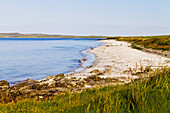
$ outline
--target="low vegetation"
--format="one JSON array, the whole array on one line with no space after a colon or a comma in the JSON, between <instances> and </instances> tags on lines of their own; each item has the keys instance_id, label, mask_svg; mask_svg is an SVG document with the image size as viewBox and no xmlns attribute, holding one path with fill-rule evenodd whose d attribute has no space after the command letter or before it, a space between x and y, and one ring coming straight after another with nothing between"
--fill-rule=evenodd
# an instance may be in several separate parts
<instances>
[{"instance_id":1,"label":"low vegetation","mask_svg":"<svg viewBox=\"0 0 170 113\"><path fill-rule=\"evenodd\" d=\"M156 49L162 50L166 50L170 51L170 36L168 35L166 36L152 36L136 37L109 37L106 39L115 39L119 41L127 41L131 43L132 43L132 47L137 48L135 49L140 49L142 48L135 46L137 45L141 45L142 47Z\"/></svg>"},{"instance_id":2,"label":"low vegetation","mask_svg":"<svg viewBox=\"0 0 170 113\"><path fill-rule=\"evenodd\" d=\"M126 85L110 86L94 89L89 89L82 92L83 93L72 94L68 92L67 94L52 98L51 100L50 98L43 100L31 99L19 101L16 103L13 102L5 105L4 104L0 104L0 111L5 113L10 112L17 112L15 113L22 112L40 112L45 113L49 112L52 113L56 112L73 113L95 113L93 112L102 113L108 112L111 113L125 113L129 112L142 113L148 112L157 113L169 113L170 111L170 102L169 104L170 98L170 68L163 68L165 69L155 71L151 76L145 79L141 79L132 83Z\"/></svg>"}]
</instances>

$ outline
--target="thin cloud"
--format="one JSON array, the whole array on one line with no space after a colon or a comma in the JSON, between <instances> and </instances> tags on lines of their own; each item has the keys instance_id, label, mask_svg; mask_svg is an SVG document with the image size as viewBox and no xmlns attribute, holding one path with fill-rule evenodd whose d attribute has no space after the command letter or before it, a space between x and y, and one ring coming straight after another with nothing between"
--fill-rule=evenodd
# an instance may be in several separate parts
<instances>
[{"instance_id":1,"label":"thin cloud","mask_svg":"<svg viewBox=\"0 0 170 113\"><path fill-rule=\"evenodd\" d=\"M0 26L5 26L2 24L0 24Z\"/></svg>"}]
</instances>

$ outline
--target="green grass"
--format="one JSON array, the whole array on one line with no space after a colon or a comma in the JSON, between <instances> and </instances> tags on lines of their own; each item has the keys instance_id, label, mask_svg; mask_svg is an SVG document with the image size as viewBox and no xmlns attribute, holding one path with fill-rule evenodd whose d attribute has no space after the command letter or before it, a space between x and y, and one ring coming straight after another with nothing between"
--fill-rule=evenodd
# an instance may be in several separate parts
<instances>
[{"instance_id":1,"label":"green grass","mask_svg":"<svg viewBox=\"0 0 170 113\"><path fill-rule=\"evenodd\" d=\"M166 50L170 51L170 36L168 35L166 36L153 36L137 37L108 37L108 39L115 39L119 41L126 41L130 42L134 45L140 45L146 48L149 48L162 50Z\"/></svg>"},{"instance_id":2,"label":"green grass","mask_svg":"<svg viewBox=\"0 0 170 113\"><path fill-rule=\"evenodd\" d=\"M135 45L136 44L131 44L131 47L135 49L142 50L142 48Z\"/></svg>"},{"instance_id":3,"label":"green grass","mask_svg":"<svg viewBox=\"0 0 170 113\"><path fill-rule=\"evenodd\" d=\"M170 112L170 68L168 68L160 71L156 71L153 76L144 81L143 80L125 85L113 86L109 86L101 88L93 89L89 89L79 94L70 94L69 91L66 95L62 95L48 100L41 100L37 101L36 99L24 100L22 100L16 103L11 103L4 105L5 104L0 104L0 112L8 113L30 112L53 113L57 112L72 113L126 113L130 112L139 113L166 113Z\"/></svg>"}]
</instances>

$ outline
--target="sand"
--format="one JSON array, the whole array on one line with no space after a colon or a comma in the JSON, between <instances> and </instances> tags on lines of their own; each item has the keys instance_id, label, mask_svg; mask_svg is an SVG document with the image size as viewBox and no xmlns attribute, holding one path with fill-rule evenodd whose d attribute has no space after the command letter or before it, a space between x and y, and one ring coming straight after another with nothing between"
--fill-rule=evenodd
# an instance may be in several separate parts
<instances>
[{"instance_id":1,"label":"sand","mask_svg":"<svg viewBox=\"0 0 170 113\"><path fill-rule=\"evenodd\" d=\"M127 81L132 78L136 78L138 76L135 76L129 73L125 73L125 72L130 70L137 72L141 70L141 66L144 70L144 68L149 66L153 69L155 69L166 66L170 67L170 59L168 58L162 57L155 54L147 53L136 49L132 49L130 46L130 43L125 42L121 41L111 40L101 40L101 42L105 43L104 45L94 48L88 51L89 52L95 54L96 58L96 61L94 65L90 67L86 68L82 71L74 73L72 76L73 77L81 78L85 78L89 76L95 75L95 73L91 73L91 71L95 70L99 70L100 72L104 72L100 75L101 79L103 77L117 77L127 79L122 81Z\"/></svg>"}]
</instances>

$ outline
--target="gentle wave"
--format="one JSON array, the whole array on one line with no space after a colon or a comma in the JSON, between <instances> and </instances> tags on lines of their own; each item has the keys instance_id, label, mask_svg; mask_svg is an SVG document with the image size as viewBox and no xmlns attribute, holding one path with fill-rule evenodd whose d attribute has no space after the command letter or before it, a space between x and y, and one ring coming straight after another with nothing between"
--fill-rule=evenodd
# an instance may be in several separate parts
<instances>
[{"instance_id":1,"label":"gentle wave","mask_svg":"<svg viewBox=\"0 0 170 113\"><path fill-rule=\"evenodd\" d=\"M66 73L76 69L76 71L79 71L86 67L92 65L95 60L95 59L94 55L86 52L87 49L90 49L90 47L95 47L100 45L103 43L96 41L99 39L76 39L50 38L11 38L0 38L0 80L6 80L10 82L10 83L25 80L29 78L32 79L41 79L50 75L55 75L61 73ZM85 61L82 67L78 69L76 68L80 67L81 63L80 61L85 55L87 59L87 61Z\"/></svg>"}]
</instances>

